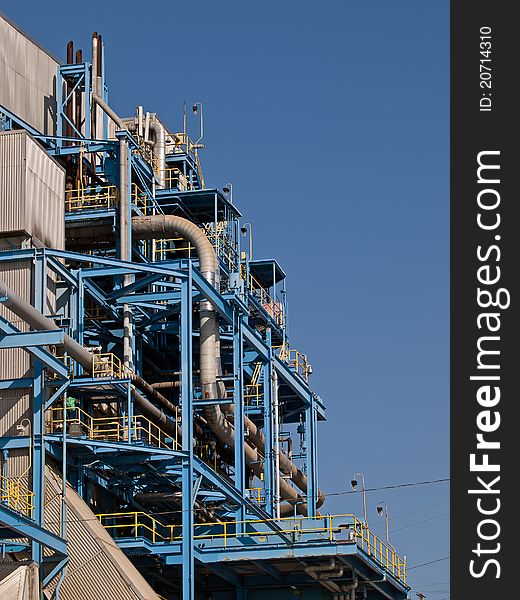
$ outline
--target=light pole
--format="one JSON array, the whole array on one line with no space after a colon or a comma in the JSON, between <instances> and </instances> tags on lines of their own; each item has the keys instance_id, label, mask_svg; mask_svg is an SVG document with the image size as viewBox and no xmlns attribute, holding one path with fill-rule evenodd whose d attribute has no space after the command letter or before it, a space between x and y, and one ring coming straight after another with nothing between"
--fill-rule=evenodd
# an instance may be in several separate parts
<instances>
[{"instance_id":1,"label":"light pole","mask_svg":"<svg viewBox=\"0 0 520 600\"><path fill-rule=\"evenodd\" d=\"M361 473L356 473L351 481L352 490L356 491L358 484L356 477L362 477L362 484L363 506L363 514L364 524L366 528L368 528L367 513L366 492L365 475Z\"/></svg>"},{"instance_id":2,"label":"light pole","mask_svg":"<svg viewBox=\"0 0 520 600\"><path fill-rule=\"evenodd\" d=\"M228 182L222 189L225 194L228 195L229 200L232 205L233 203L233 187L232 183Z\"/></svg>"},{"instance_id":3,"label":"light pole","mask_svg":"<svg viewBox=\"0 0 520 600\"><path fill-rule=\"evenodd\" d=\"M389 519L388 506L385 501L380 501L377 507L377 512L378 516L382 517L384 513L385 518L386 538L386 542L388 547L396 554L396 549L389 541Z\"/></svg>"},{"instance_id":4,"label":"light pole","mask_svg":"<svg viewBox=\"0 0 520 600\"><path fill-rule=\"evenodd\" d=\"M198 145L203 138L204 132L203 106L201 101L193 103L192 110L195 115L199 114L199 127L200 133L199 137L195 143L193 148L197 149L201 146Z\"/></svg>"},{"instance_id":5,"label":"light pole","mask_svg":"<svg viewBox=\"0 0 520 600\"><path fill-rule=\"evenodd\" d=\"M241 228L241 233L243 237L246 237L247 233L247 228L249 228L249 260L252 260L253 248L253 242L252 225L249 223L245 223Z\"/></svg>"}]
</instances>

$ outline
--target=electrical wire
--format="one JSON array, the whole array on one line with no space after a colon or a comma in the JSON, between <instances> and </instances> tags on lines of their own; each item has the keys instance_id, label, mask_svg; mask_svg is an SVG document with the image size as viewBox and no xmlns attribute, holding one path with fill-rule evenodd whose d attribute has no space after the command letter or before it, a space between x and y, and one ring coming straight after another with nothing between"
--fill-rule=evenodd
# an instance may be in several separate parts
<instances>
[{"instance_id":1,"label":"electrical wire","mask_svg":"<svg viewBox=\"0 0 520 600\"><path fill-rule=\"evenodd\" d=\"M409 571L423 567L428 565L437 563L446 560L450 559L450 555L444 557L427 562L412 566L407 568L407 571Z\"/></svg>"},{"instance_id":2,"label":"electrical wire","mask_svg":"<svg viewBox=\"0 0 520 600\"><path fill-rule=\"evenodd\" d=\"M440 479L391 485L367 489L366 491L379 491L385 489L390 489L407 488L416 486L446 482L450 480L448 477L444 479ZM200 508L198 509L194 507L185 511L181 509L162 511L157 511L146 513L143 511L128 511L133 512L142 513L149 517L164 516L180 514L184 512L190 512L194 513L203 512L208 508ZM359 490L350 490L342 492L336 492L329 494L325 494L325 496L358 493L362 492ZM227 501L226 505L228 509L237 509L241 507L239 504ZM72 521L67 518L67 522L95 521L99 520L96 518L87 518L83 519L75 519ZM403 529L424 522L421 521L414 524L399 529ZM404 513L399 516L404 516L410 513ZM220 507L209 507L216 509ZM449 513L443 513L442 516ZM411 511L412 513L418 511Z\"/></svg>"},{"instance_id":3,"label":"electrical wire","mask_svg":"<svg viewBox=\"0 0 520 600\"><path fill-rule=\"evenodd\" d=\"M449 515L449 512L445 512L435 516L407 525L391 531L390 533L394 533L417 525L440 518L444 516Z\"/></svg>"},{"instance_id":4,"label":"electrical wire","mask_svg":"<svg viewBox=\"0 0 520 600\"><path fill-rule=\"evenodd\" d=\"M378 487L368 488L365 489L365 492L379 491L383 490L396 489L408 487L412 487L424 485L440 483L449 482L451 478L442 478L440 479L428 480L416 482L398 484ZM349 490L329 493L324 495L328 497L351 494L362 493L362 490L359 490Z\"/></svg>"}]
</instances>

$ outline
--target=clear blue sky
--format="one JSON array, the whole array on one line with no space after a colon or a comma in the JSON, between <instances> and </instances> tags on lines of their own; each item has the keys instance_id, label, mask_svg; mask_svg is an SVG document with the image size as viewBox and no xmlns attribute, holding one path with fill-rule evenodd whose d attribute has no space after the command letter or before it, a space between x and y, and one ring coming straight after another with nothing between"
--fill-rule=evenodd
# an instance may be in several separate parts
<instances>
[{"instance_id":1,"label":"clear blue sky","mask_svg":"<svg viewBox=\"0 0 520 600\"><path fill-rule=\"evenodd\" d=\"M159 114L171 129L182 129L182 101L204 101L206 149L202 155L207 185L220 187L231 180L236 203L253 226L256 258L277 257L289 275L290 329L292 344L308 354L314 367L313 384L328 406L328 422L319 427L320 484L325 492L347 491L354 472L365 472L369 487L449 477L449 2L416 0L229 1L81 2L3 1L3 10L23 28L61 58L68 38L88 52L91 31L98 30L105 38L111 104L121 114L132 114L138 103ZM447 483L369 494L369 522L379 533L385 531L374 510L379 500L387 500L391 517L391 539L413 566L449 555ZM449 598L448 560L410 571L410 582L430 600ZM362 511L360 494L331 496L324 508L331 513Z\"/></svg>"}]
</instances>

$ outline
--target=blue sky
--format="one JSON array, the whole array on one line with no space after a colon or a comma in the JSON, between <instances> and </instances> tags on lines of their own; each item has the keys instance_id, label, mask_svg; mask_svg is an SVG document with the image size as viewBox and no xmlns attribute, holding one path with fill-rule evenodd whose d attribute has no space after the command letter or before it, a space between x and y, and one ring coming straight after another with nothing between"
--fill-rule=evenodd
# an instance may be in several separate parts
<instances>
[{"instance_id":1,"label":"blue sky","mask_svg":"<svg viewBox=\"0 0 520 600\"><path fill-rule=\"evenodd\" d=\"M353 473L365 472L369 488L449 477L449 2L412 0L251 2L201 0L189 3L161 2L43 2L3 0L3 11L58 56L64 57L66 41L72 39L88 53L91 32L97 30L105 39L111 105L121 114L132 114L138 103L159 114L171 129L182 129L182 102L204 102L206 148L202 156L207 185L220 187L231 180L236 204L253 225L255 258L277 257L288 274L291 344L307 353L314 367L313 384L328 406L328 422L319 427L320 485L325 492L348 491ZM374 509L380 499L389 503L391 540L414 567L449 555L447 483L369 493L369 522L378 533L385 530ZM410 571L410 582L430 600L449 599L449 566L446 560ZM323 509L332 513L362 512L361 494L331 495Z\"/></svg>"}]
</instances>

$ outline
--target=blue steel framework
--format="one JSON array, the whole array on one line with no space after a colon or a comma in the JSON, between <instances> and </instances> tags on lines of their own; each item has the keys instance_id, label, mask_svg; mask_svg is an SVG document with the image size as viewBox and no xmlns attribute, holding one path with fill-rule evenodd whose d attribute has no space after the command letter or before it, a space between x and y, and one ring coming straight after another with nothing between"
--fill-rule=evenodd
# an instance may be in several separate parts
<instances>
[{"instance_id":1,"label":"blue steel framework","mask_svg":"<svg viewBox=\"0 0 520 600\"><path fill-rule=\"evenodd\" d=\"M0 348L23 347L34 356L34 378L0 382L0 390L31 387L34 400L32 437L0 438L3 453L19 447L32 448L34 511L30 519L0 504L0 535L7 551L22 531L33 546L33 558L41 563L43 546L55 552L54 564L42 578L47 584L68 561L64 541L43 529L43 483L46 454L65 462L67 477L87 503L104 506L99 519L163 597L189 600L199 595L213 591L213 598L244 597L277 589L304 588L334 597L401 599L407 596L405 565L390 548L377 539L352 515L333 517L317 513L317 421L324 419L324 405L308 386L309 367L303 355L290 355L285 322L285 291L277 301L275 287L286 277L275 261L252 261L240 248L239 212L219 189L205 189L197 152L184 131L176 150L166 154L165 165L175 173L160 190L157 170L144 152L139 137L120 130L115 139L91 139L90 62L59 67L57 136L43 136L1 106L4 128L25 128L38 139L52 156L89 174L92 185L66 194L66 250L43 248L0 252L0 262L31 261L35 274L35 307L43 312L49 271L58 282L59 296L67 300L52 318L63 330L23 332L0 317ZM221 290L211 286L198 270L198 260L190 245L177 240L131 241L133 262L119 258L120 198L112 198L109 188L128 190L128 238L132 240L131 217L136 215L179 214L203 226L218 255L222 281ZM214 399L202 399L197 374L198 321L197 306L207 299L218 313L227 398L217 403L234 407L234 449L219 442L204 424L203 408ZM141 415L134 401L132 372L120 363L123 310L132 311L132 371L154 382L177 378L164 393L177 410L165 418L181 426L180 440ZM308 516L293 515L277 517L277 453L284 452L299 462L307 477L307 488L300 500L308 505ZM51 350L63 341L63 331L102 356L101 371L86 372L79 364ZM244 415L265 433L262 479L254 478L245 458L244 445L248 438ZM131 150L126 189L116 169L121 139L126 139ZM83 122L71 122L66 105L79 90L84 97ZM86 224L95 234L89 239L74 237ZM109 419L99 413L100 401L113 408ZM63 406L67 395L78 402L71 413ZM293 452L292 440L299 438L299 451ZM62 135L67 122L73 137ZM273 381L279 381L275 400ZM180 185L179 171L187 184Z\"/></svg>"}]
</instances>

